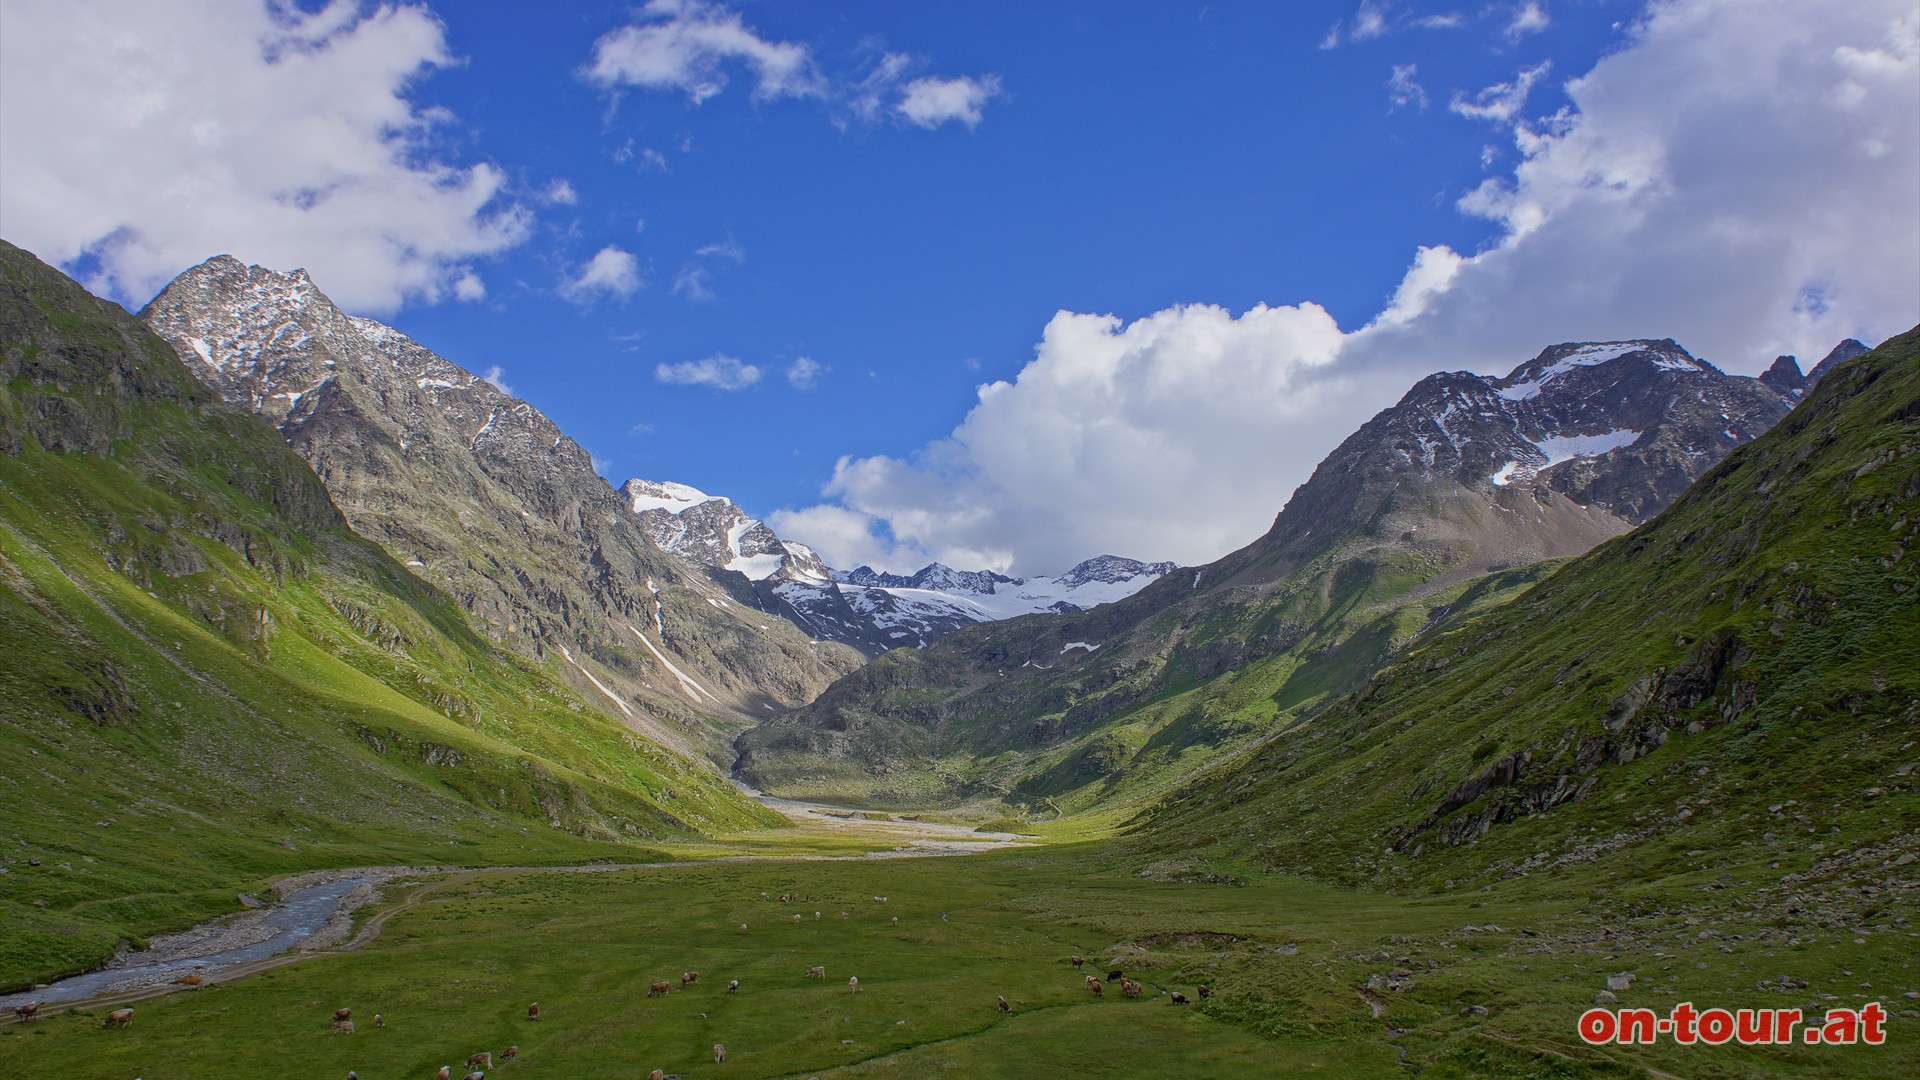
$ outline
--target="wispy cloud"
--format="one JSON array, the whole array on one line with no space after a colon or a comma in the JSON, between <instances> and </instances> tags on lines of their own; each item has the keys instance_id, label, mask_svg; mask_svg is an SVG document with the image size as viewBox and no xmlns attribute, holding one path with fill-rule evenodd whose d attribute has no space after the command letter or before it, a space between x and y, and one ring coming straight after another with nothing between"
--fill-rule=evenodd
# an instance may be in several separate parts
<instances>
[{"instance_id":1,"label":"wispy cloud","mask_svg":"<svg viewBox=\"0 0 1920 1080\"><path fill-rule=\"evenodd\" d=\"M1546 30L1551 24L1551 20L1543 4L1529 0L1518 8L1502 33L1510 41L1517 41L1528 35Z\"/></svg>"},{"instance_id":2,"label":"wispy cloud","mask_svg":"<svg viewBox=\"0 0 1920 1080\"><path fill-rule=\"evenodd\" d=\"M787 367L784 374L789 384L799 390L811 390L816 386L821 375L829 369L809 357L799 357Z\"/></svg>"},{"instance_id":3,"label":"wispy cloud","mask_svg":"<svg viewBox=\"0 0 1920 1080\"><path fill-rule=\"evenodd\" d=\"M744 389L758 382L763 374L757 366L746 364L734 357L718 354L698 360L656 365L655 378L662 383L678 385L706 385L722 391L736 391Z\"/></svg>"},{"instance_id":4,"label":"wispy cloud","mask_svg":"<svg viewBox=\"0 0 1920 1080\"><path fill-rule=\"evenodd\" d=\"M544 190L541 196L542 200L550 205L572 206L577 204L579 200L578 193L566 179L556 179Z\"/></svg>"},{"instance_id":5,"label":"wispy cloud","mask_svg":"<svg viewBox=\"0 0 1920 1080\"><path fill-rule=\"evenodd\" d=\"M492 365L482 376L483 380L490 384L502 393L510 397L517 397L511 386L504 381L504 371L500 365Z\"/></svg>"},{"instance_id":6,"label":"wispy cloud","mask_svg":"<svg viewBox=\"0 0 1920 1080\"><path fill-rule=\"evenodd\" d=\"M1396 108L1412 105L1425 112L1429 104L1429 97L1426 91L1414 78L1417 73L1417 64L1410 63L1403 65L1394 65L1390 79L1386 83L1389 99Z\"/></svg>"},{"instance_id":7,"label":"wispy cloud","mask_svg":"<svg viewBox=\"0 0 1920 1080\"><path fill-rule=\"evenodd\" d=\"M1512 124L1525 105L1533 87L1551 69L1551 61L1543 61L1537 65L1520 70L1513 80L1486 87L1469 99L1464 92L1456 92L1449 104L1450 111L1467 118L1503 125Z\"/></svg>"},{"instance_id":8,"label":"wispy cloud","mask_svg":"<svg viewBox=\"0 0 1920 1080\"><path fill-rule=\"evenodd\" d=\"M712 0L650 0L632 22L600 37L582 74L605 90L616 93L626 87L682 92L696 105L725 91L731 69L751 72L756 99L813 98L828 102L835 124L890 122L931 130L953 121L972 128L982 122L987 104L1004 95L999 75L910 75L925 64L913 55L881 50L864 72L823 73L806 43L771 39L749 26L738 12ZM666 160L654 150L636 150L630 144L621 150L627 157L665 172Z\"/></svg>"}]
</instances>

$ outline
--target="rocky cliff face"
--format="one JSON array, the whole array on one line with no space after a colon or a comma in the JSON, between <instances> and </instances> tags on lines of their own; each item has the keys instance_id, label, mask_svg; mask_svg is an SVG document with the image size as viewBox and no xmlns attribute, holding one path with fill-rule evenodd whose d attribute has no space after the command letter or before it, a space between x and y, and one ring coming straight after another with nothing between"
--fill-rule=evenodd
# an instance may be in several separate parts
<instances>
[{"instance_id":1,"label":"rocky cliff face","mask_svg":"<svg viewBox=\"0 0 1920 1080\"><path fill-rule=\"evenodd\" d=\"M1191 728L1160 740L1188 746L1247 733L1161 712L1170 690L1205 683L1267 657L1295 657L1299 668L1261 692L1283 709L1311 707L1465 611L1529 581L1523 567L1584 552L1656 514L1729 452L1784 417L1796 397L1757 379L1728 375L1668 339L1556 344L1499 378L1458 371L1428 376L1338 446L1294 495L1265 536L1209 565L1163 576L1133 595L1084 614L967 628L914 655L845 678L807 707L742 736L742 771L762 787L805 790L804 777L880 777L875 797L885 797L888 776L921 799L931 764L956 798L987 788L1055 797L1088 783L1119 784L1142 729ZM1011 751L992 777L957 763ZM1111 736L1124 723L1134 735Z\"/></svg>"},{"instance_id":2,"label":"rocky cliff face","mask_svg":"<svg viewBox=\"0 0 1920 1080\"><path fill-rule=\"evenodd\" d=\"M668 744L710 751L739 718L802 703L859 660L852 652L814 644L783 623L736 609L731 599L666 555L640 526L623 498L593 472L589 456L539 411L385 325L341 313L303 271L281 273L220 256L184 273L143 310L140 317L222 396L267 418L312 466L356 531L379 542L418 573L446 589L492 633L539 656L557 658L584 693L625 719L641 718Z\"/></svg>"}]
</instances>

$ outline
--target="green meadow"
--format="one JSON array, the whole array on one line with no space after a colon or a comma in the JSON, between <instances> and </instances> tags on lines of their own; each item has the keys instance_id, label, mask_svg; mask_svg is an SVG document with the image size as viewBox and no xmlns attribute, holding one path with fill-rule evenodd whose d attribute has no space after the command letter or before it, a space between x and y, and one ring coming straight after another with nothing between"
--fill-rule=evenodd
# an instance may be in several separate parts
<instances>
[{"instance_id":1,"label":"green meadow","mask_svg":"<svg viewBox=\"0 0 1920 1080\"><path fill-rule=\"evenodd\" d=\"M1910 942L1818 940L1777 956L1756 946L1719 947L1733 932L1611 935L1610 926L1522 880L1472 894L1411 897L1274 877L1251 884L1174 884L1118 871L1099 842L1009 848L963 857L706 861L602 872L488 870L446 879L410 878L386 890L386 906L403 905L413 890L439 886L391 915L371 945L136 1003L132 1028L102 1030L105 1005L0 1028L0 1076L186 1079L296 1075L425 1078L482 1050L495 1054L494 1076L642 1077L655 1068L684 1077L1114 1077L1303 1076L1572 1077L1663 1075L1718 1077L1896 1076L1920 1073L1920 1055L1896 1018L1887 1047L1584 1047L1573 1025L1612 971L1637 972L1621 1005L1802 1006L1847 985L1835 1004L1858 1005L1864 983L1895 1012L1916 984ZM1145 985L1142 998L1126 1000L1116 981L1096 1000L1083 979L1113 965ZM1791 996L1756 989L1756 977L1779 969L1810 981ZM352 1008L356 1034L330 1031L334 1009ZM852 844L845 835L813 842L821 851ZM664 997L647 996L657 980L674 986ZM1402 988L1367 989L1377 975Z\"/></svg>"}]
</instances>

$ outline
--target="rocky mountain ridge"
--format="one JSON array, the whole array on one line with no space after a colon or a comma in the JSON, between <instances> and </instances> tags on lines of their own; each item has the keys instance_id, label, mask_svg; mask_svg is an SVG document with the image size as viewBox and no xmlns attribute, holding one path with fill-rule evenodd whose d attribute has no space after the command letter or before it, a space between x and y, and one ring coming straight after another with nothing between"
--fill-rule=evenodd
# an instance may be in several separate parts
<instances>
[{"instance_id":1,"label":"rocky mountain ridge","mask_svg":"<svg viewBox=\"0 0 1920 1080\"><path fill-rule=\"evenodd\" d=\"M803 792L852 783L877 799L925 800L932 789L955 799L994 789L1016 799L1118 791L1146 743L1158 745L1158 768L1189 767L1268 723L1326 700L1418 641L1530 584L1542 562L1580 554L1656 514L1730 451L1776 423L1798 398L1756 379L1729 375L1667 339L1555 344L1501 376L1446 371L1425 378L1340 444L1295 493L1264 537L1208 565L1161 578L1127 598L1083 614L965 628L916 655L891 657L842 679L809 706L770 721L740 738L742 773L764 789ZM1234 675L1266 657L1286 662L1262 667L1265 717L1232 724L1181 711L1188 689Z\"/></svg>"},{"instance_id":2,"label":"rocky mountain ridge","mask_svg":"<svg viewBox=\"0 0 1920 1080\"><path fill-rule=\"evenodd\" d=\"M1084 561L1058 577L1017 578L989 571L958 571L936 562L911 575L884 573L864 565L847 572L830 568L806 545L783 539L724 496L713 496L685 484L629 479L621 490L645 530L663 549L700 569L744 603L785 618L815 638L845 643L873 655L901 647L922 647L962 627L1036 612L1073 613L1129 595L1173 569L1173 563L1150 563L1108 555Z\"/></svg>"},{"instance_id":3,"label":"rocky mountain ridge","mask_svg":"<svg viewBox=\"0 0 1920 1080\"><path fill-rule=\"evenodd\" d=\"M625 499L594 472L589 455L539 411L382 323L341 313L302 270L284 274L221 255L183 273L141 312L141 318L223 397L266 418L312 466L355 529L452 594L492 634L537 656L553 658L589 699L667 745L713 754L727 731L750 716L802 703L859 660L851 651L815 644L783 622L738 609L731 598L663 552L638 524Z\"/></svg>"}]
</instances>

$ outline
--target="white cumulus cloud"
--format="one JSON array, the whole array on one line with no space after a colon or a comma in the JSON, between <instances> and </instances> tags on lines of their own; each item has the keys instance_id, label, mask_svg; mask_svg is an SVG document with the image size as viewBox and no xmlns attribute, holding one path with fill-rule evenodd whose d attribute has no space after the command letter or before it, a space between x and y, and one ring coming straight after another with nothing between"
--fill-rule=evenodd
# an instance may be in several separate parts
<instances>
[{"instance_id":1,"label":"white cumulus cloud","mask_svg":"<svg viewBox=\"0 0 1920 1080\"><path fill-rule=\"evenodd\" d=\"M1519 164L1461 200L1461 210L1499 222L1503 235L1472 255L1435 245L1417 249L1399 286L1368 325L1345 333L1319 306L1258 307L1238 315L1210 305L1176 306L1136 320L1061 311L1046 326L1034 357L1013 380L986 384L961 425L913 455L841 458L823 494L832 502L778 514L777 527L842 566L861 561L907 570L929 559L1023 573L1056 571L1099 551L1201 563L1255 539L1321 457L1429 371L1467 369L1501 374L1557 341L1670 336L1726 369L1754 374L1781 352L1812 362L1844 336L1875 343L1920 321L1920 214L1914 214L1913 178L1920 173L1920 23L1909 0L1751 4L1717 0L1661 0L1634 25L1624 46L1566 85L1570 105L1547 121L1528 119L1523 101L1538 72L1468 102L1513 132Z\"/></svg>"},{"instance_id":2,"label":"white cumulus cloud","mask_svg":"<svg viewBox=\"0 0 1920 1080\"><path fill-rule=\"evenodd\" d=\"M804 44L768 40L746 25L738 13L706 0L652 0L641 9L639 21L614 30L597 40L587 76L604 87L636 86L647 89L677 89L697 103L719 94L728 83L727 66L734 62L752 69L756 98L822 95L824 86L814 72L810 51Z\"/></svg>"},{"instance_id":3,"label":"white cumulus cloud","mask_svg":"<svg viewBox=\"0 0 1920 1080\"><path fill-rule=\"evenodd\" d=\"M706 385L722 391L738 391L757 383L763 374L757 366L745 363L734 357L716 354L699 360L671 364L661 363L656 366L655 375L659 382L681 385Z\"/></svg>"},{"instance_id":4,"label":"white cumulus cloud","mask_svg":"<svg viewBox=\"0 0 1920 1080\"><path fill-rule=\"evenodd\" d=\"M1418 65L1409 63L1404 65L1393 65L1387 85L1390 100L1395 107L1414 106L1423 112L1429 105L1429 96L1424 88L1415 79Z\"/></svg>"},{"instance_id":5,"label":"white cumulus cloud","mask_svg":"<svg viewBox=\"0 0 1920 1080\"><path fill-rule=\"evenodd\" d=\"M502 393L512 397L516 396L512 388L504 380L504 369L499 365L491 365L482 376L483 380L489 383Z\"/></svg>"},{"instance_id":6,"label":"white cumulus cloud","mask_svg":"<svg viewBox=\"0 0 1920 1080\"><path fill-rule=\"evenodd\" d=\"M637 291L642 285L637 256L614 245L608 245L595 254L579 271L562 282L559 290L562 296L577 304L586 305L604 297L627 298Z\"/></svg>"},{"instance_id":7,"label":"white cumulus cloud","mask_svg":"<svg viewBox=\"0 0 1920 1080\"><path fill-rule=\"evenodd\" d=\"M1543 5L1533 0L1529 0L1517 8L1503 33L1509 41L1517 41L1527 35L1544 31L1551 25L1551 19Z\"/></svg>"},{"instance_id":8,"label":"white cumulus cloud","mask_svg":"<svg viewBox=\"0 0 1920 1080\"><path fill-rule=\"evenodd\" d=\"M91 289L140 303L182 270L222 251L264 266L306 266L347 309L387 313L403 304L484 295L471 264L519 244L530 232L530 214L503 197L504 173L489 163L458 165L436 150L432 133L451 119L444 111L418 108L407 95L411 82L452 61L441 23L421 5L399 4L371 8L341 0L309 13L283 3L188 0L159 4L138 0L9 0L0 10L0 233L52 262L81 268Z\"/></svg>"},{"instance_id":9,"label":"white cumulus cloud","mask_svg":"<svg viewBox=\"0 0 1920 1080\"><path fill-rule=\"evenodd\" d=\"M931 76L915 79L907 84L902 98L896 108L905 119L918 126L930 129L955 120L972 129L981 122L985 105L1000 93L1000 81L997 76L989 75L977 79L965 76L949 78Z\"/></svg>"}]
</instances>

